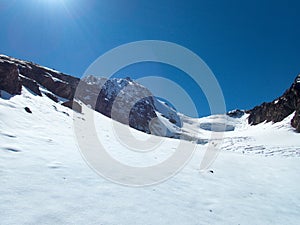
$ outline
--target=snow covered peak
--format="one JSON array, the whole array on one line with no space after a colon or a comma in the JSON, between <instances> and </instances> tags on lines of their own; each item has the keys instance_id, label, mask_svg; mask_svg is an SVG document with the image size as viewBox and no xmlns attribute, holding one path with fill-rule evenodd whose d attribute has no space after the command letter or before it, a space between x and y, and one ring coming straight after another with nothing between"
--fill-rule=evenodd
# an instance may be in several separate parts
<instances>
[{"instance_id":1,"label":"snow covered peak","mask_svg":"<svg viewBox=\"0 0 300 225\"><path fill-rule=\"evenodd\" d=\"M134 84L131 82L133 82L131 78L130 77L122 78L108 78L91 75L88 75L84 77L83 76L82 81L83 81L90 85L96 85L103 86L105 82L109 81L115 84L119 84L119 86L121 85L123 87L129 84Z\"/></svg>"},{"instance_id":2,"label":"snow covered peak","mask_svg":"<svg viewBox=\"0 0 300 225\"><path fill-rule=\"evenodd\" d=\"M96 77L89 75L82 79L83 84L82 84L77 96L81 101L95 109L97 111L122 123L130 125L132 127L147 133L172 137L178 137L179 130L182 125L180 118L176 111L156 98L147 88L137 83L130 78L111 78L109 79L101 77ZM163 134L157 130L165 130L164 134ZM155 124L153 122L156 117ZM154 127L159 128L160 129L154 129ZM173 129L175 125L177 128Z\"/></svg>"}]
</instances>

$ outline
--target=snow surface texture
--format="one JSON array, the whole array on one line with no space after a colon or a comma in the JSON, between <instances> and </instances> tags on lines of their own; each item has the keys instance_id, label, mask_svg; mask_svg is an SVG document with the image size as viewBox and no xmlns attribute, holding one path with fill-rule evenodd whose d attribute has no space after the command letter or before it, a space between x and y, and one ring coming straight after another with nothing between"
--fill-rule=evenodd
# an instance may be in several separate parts
<instances>
[{"instance_id":1,"label":"snow surface texture","mask_svg":"<svg viewBox=\"0 0 300 225\"><path fill-rule=\"evenodd\" d=\"M111 182L96 174L84 161L79 150L74 136L72 115L76 117L85 117L44 97L34 96L24 88L21 96L7 96L0 100L0 220L2 224L93 224L97 225L172 224L188 225L211 224L300 224L300 200L299 183L300 161L300 141L299 134L293 132L289 124L289 118L277 124L268 123L250 127L246 121L247 114L238 120L221 115L198 119L192 119L182 115L182 132L201 136L205 142L198 144L194 155L182 171L168 180L157 185L139 188L126 187ZM163 141L166 149L162 151L154 151L141 157L136 153L127 154L128 150L116 141L113 132L109 129L110 119L95 112L95 121L104 124L97 128L98 135L113 156L128 163L154 164L169 157L175 150L179 140L157 137ZM205 172L199 172L199 165L211 136L211 124L223 123L225 119L228 123L228 131L224 133L224 139L221 152L211 168ZM134 136L142 140L149 137L149 135L130 129ZM24 111L25 106L31 109L32 113Z\"/></svg>"}]
</instances>

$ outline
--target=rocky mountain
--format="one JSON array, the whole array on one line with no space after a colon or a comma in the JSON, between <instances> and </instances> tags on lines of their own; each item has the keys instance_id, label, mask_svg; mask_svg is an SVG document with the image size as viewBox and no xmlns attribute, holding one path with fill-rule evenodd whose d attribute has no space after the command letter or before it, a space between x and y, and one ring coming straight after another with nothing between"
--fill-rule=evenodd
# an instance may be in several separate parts
<instances>
[{"instance_id":1,"label":"rocky mountain","mask_svg":"<svg viewBox=\"0 0 300 225\"><path fill-rule=\"evenodd\" d=\"M174 137L179 138L180 133L181 121L175 110L164 103L155 98L149 90L128 78L123 79L117 78L111 79L88 76L81 80L72 76L29 62L2 55L0 55L0 89L14 95L20 94L23 86L30 90L35 94L40 96L44 95L56 102L60 102L65 106L72 108L78 112L82 112L78 101L88 105L95 110L113 119L122 123L127 124L136 129L145 132L161 136Z\"/></svg>"},{"instance_id":2,"label":"rocky mountain","mask_svg":"<svg viewBox=\"0 0 300 225\"><path fill-rule=\"evenodd\" d=\"M176 111L163 102L159 101L148 89L132 80L128 77L124 79L114 78L109 79L101 77L96 77L90 75L82 79L76 91L75 98L80 100L97 111L124 124L127 124L136 129L144 132L164 136L173 137L180 134L173 131L174 129L179 131L181 126L181 121ZM160 118L162 117L166 118L167 122Z\"/></svg>"},{"instance_id":3,"label":"rocky mountain","mask_svg":"<svg viewBox=\"0 0 300 225\"><path fill-rule=\"evenodd\" d=\"M291 125L295 128L297 132L300 132L300 73L295 79L293 83L290 88L285 91L284 94L275 100L267 103L265 102L258 106L257 106L250 110L246 111L249 115L248 120L249 124L255 125L261 123L265 121L268 122L272 122L276 123L281 121L293 113L295 113L291 121Z\"/></svg>"},{"instance_id":4,"label":"rocky mountain","mask_svg":"<svg viewBox=\"0 0 300 225\"><path fill-rule=\"evenodd\" d=\"M75 91L80 79L62 73L45 67L40 66L34 63L16 59L4 55L0 55L0 89L4 90L11 94L20 94L23 85L34 93L41 96L43 91L40 89L45 89L57 96L70 100L73 99Z\"/></svg>"},{"instance_id":5,"label":"rocky mountain","mask_svg":"<svg viewBox=\"0 0 300 225\"><path fill-rule=\"evenodd\" d=\"M46 96L56 102L60 102L64 106L71 108L78 112L81 112L81 103L88 105L93 109L113 119L143 132L156 135L202 142L196 138L197 132L193 134L186 132L183 126L184 116L176 112L172 107L156 98L148 89L127 77L126 79L116 78L107 79L90 75L80 79L34 63L9 57L4 55L0 55L0 97L2 89L12 95L17 95L21 94L22 87L27 88L36 95L41 96ZM264 122L279 122L295 112L290 124L300 133L300 75L298 75L292 85L282 96L270 103L265 103L250 110L245 111L237 110L227 113L227 117L239 118L246 113L249 114L248 123L254 125ZM212 125L206 124L198 124L197 127L211 130ZM235 129L228 125L225 129L230 130ZM227 123L228 119L226 119L221 123Z\"/></svg>"}]
</instances>

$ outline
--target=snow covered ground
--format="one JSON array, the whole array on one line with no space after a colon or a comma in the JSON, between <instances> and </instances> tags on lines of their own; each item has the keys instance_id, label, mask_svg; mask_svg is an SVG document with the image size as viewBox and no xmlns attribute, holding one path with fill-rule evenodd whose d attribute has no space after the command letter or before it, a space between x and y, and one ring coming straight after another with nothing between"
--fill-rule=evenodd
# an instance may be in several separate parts
<instances>
[{"instance_id":1,"label":"snow covered ground","mask_svg":"<svg viewBox=\"0 0 300 225\"><path fill-rule=\"evenodd\" d=\"M222 115L198 119L184 118L183 131L189 133L196 132L209 142L211 124L228 121L228 130L224 135L221 151L211 168L205 172L199 172L200 163L208 144L198 144L195 153L182 171L166 181L156 185L136 188L115 184L99 176L85 163L78 148L73 130L73 118L85 117L59 105L45 97L34 96L23 88L23 95L0 98L0 218L1 224L80 224L127 225L178 224L182 225L217 224L300 224L300 194L299 190L300 180L300 134L294 133L287 119L277 124L266 123L255 126L246 125L246 115L238 120ZM95 112L98 135L113 157L130 164L155 164L169 157L174 151L180 140L154 137L164 142L161 148L140 157L138 153L129 153L125 146L118 143L109 127L111 120ZM132 135L142 140L150 137L146 134L130 129ZM23 107L29 107L33 114L26 112Z\"/></svg>"}]
</instances>

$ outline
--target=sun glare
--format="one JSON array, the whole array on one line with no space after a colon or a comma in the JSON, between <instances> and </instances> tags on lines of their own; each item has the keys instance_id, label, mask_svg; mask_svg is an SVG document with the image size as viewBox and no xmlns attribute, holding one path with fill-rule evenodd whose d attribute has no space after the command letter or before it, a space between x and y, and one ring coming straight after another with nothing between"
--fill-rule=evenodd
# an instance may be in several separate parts
<instances>
[{"instance_id":1,"label":"sun glare","mask_svg":"<svg viewBox=\"0 0 300 225\"><path fill-rule=\"evenodd\" d=\"M40 6L49 10L54 10L62 8L66 8L66 6L73 0L38 0L34 1L37 2L39 6Z\"/></svg>"},{"instance_id":2,"label":"sun glare","mask_svg":"<svg viewBox=\"0 0 300 225\"><path fill-rule=\"evenodd\" d=\"M39 2L50 6L52 5L52 6L64 4L69 0L38 0Z\"/></svg>"}]
</instances>

